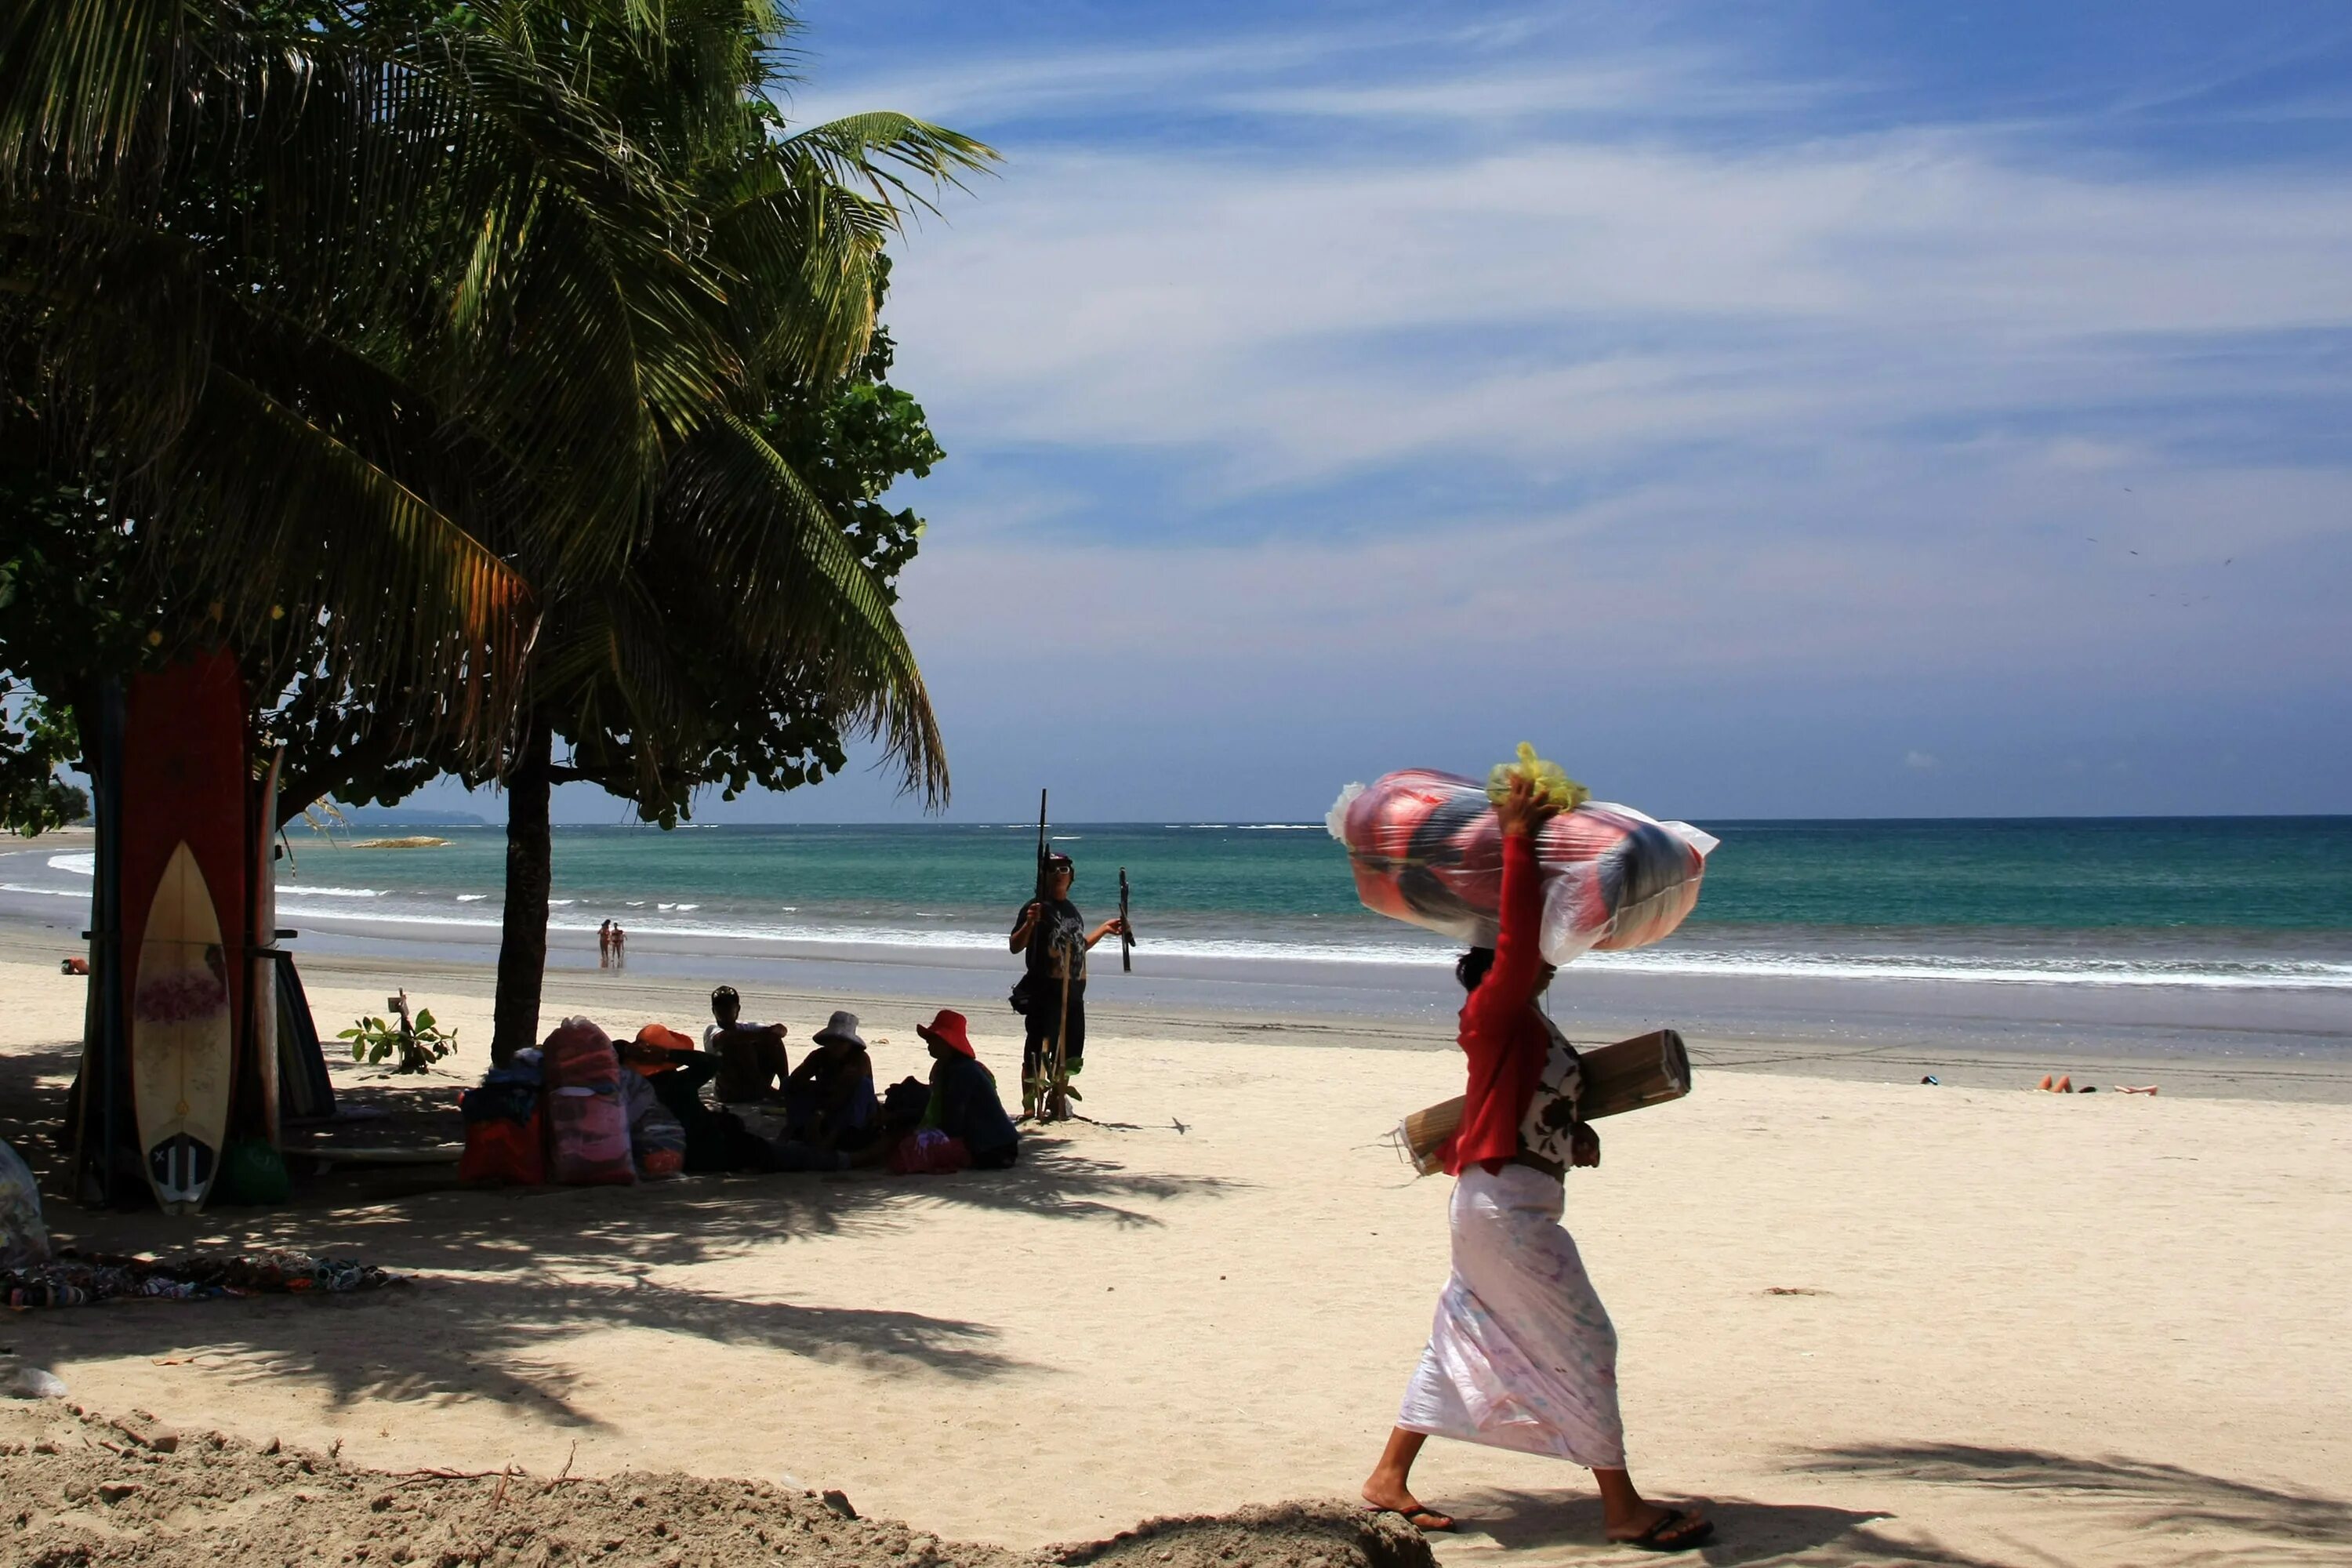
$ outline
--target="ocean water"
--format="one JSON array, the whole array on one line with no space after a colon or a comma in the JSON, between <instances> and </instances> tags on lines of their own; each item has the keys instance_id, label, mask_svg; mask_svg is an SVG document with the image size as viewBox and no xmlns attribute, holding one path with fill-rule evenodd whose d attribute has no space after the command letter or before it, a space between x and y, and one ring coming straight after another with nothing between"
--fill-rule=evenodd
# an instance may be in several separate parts
<instances>
[{"instance_id":1,"label":"ocean water","mask_svg":"<svg viewBox=\"0 0 2352 1568\"><path fill-rule=\"evenodd\" d=\"M2263 818L1702 822L1719 839L1696 914L1673 939L1636 953L1588 955L1580 968L1661 973L2322 992L2352 989L2352 818ZM1034 876L1034 824L989 826L558 827L554 842L553 924L574 931L616 918L635 936L1002 952L1005 931ZM1335 963L1444 963L1454 949L1442 940L1361 910L1343 851L1319 822L1074 825L1055 828L1055 841L1080 868L1072 897L1092 920L1115 913L1120 867L1132 886L1139 954ZM362 848L297 829L280 875L282 919L328 929L347 922L495 929L499 914L504 845L497 828L430 828L447 844L422 849ZM0 865L12 891L86 889L87 857L17 855Z\"/></svg>"}]
</instances>

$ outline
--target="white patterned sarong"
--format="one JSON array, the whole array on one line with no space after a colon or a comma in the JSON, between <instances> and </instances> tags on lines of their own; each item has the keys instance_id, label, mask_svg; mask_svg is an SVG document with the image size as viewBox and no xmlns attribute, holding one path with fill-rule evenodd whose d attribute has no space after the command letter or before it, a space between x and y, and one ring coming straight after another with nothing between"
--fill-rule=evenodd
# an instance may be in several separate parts
<instances>
[{"instance_id":1,"label":"white patterned sarong","mask_svg":"<svg viewBox=\"0 0 2352 1568\"><path fill-rule=\"evenodd\" d=\"M1617 1336L1560 1219L1565 1203L1562 1184L1524 1165L1510 1164L1493 1173L1475 1165L1461 1173L1451 1201L1452 1274L1437 1306L1431 1338L1406 1393L1397 1425L1408 1430L1567 1459L1591 1468L1622 1468L1626 1465L1616 1377Z\"/></svg>"}]
</instances>

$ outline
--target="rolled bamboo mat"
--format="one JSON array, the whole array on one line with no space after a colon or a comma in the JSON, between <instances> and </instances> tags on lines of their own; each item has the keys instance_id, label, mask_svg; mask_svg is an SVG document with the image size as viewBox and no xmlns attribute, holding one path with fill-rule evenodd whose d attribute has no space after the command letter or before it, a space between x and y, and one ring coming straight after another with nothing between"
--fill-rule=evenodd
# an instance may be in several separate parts
<instances>
[{"instance_id":1,"label":"rolled bamboo mat","mask_svg":"<svg viewBox=\"0 0 2352 1568\"><path fill-rule=\"evenodd\" d=\"M1584 1120L1591 1121L1682 1098L1691 1090L1691 1070L1685 1045L1678 1032L1668 1028L1579 1052L1582 1083L1580 1108ZM1408 1115L1392 1136L1403 1155L1421 1175L1442 1169L1437 1152L1459 1130L1465 1100L1458 1096Z\"/></svg>"}]
</instances>

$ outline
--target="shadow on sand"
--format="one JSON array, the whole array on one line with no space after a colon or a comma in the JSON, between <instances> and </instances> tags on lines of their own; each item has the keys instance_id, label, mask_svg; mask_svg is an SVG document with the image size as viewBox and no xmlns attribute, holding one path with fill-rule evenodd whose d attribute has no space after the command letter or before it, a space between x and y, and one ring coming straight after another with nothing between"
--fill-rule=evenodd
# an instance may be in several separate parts
<instances>
[{"instance_id":1,"label":"shadow on sand","mask_svg":"<svg viewBox=\"0 0 2352 1568\"><path fill-rule=\"evenodd\" d=\"M72 1072L74 1051L1 1058L0 1116L40 1161L53 1232L88 1251L163 1253L191 1245L234 1249L277 1247L358 1258L416 1278L409 1286L362 1296L165 1304L135 1302L27 1315L12 1323L10 1337L26 1355L69 1358L139 1355L195 1363L242 1382L295 1381L326 1388L335 1404L477 1396L518 1404L560 1424L596 1425L575 1402L574 1376L546 1352L575 1332L636 1325L713 1344L765 1348L820 1361L959 1380L990 1379L1023 1364L996 1350L997 1330L984 1322L877 1308L820 1307L709 1293L671 1270L820 1237L891 1236L947 1207L1015 1213L1128 1230L1162 1224L1144 1205L1217 1196L1235 1183L1137 1173L1056 1135L1025 1137L1022 1164L1007 1172L898 1179L881 1173L689 1178L634 1187L441 1190L358 1189L311 1184L283 1210L214 1209L194 1230L154 1213L95 1214L59 1201L62 1152L53 1133L59 1097L34 1080Z\"/></svg>"},{"instance_id":2,"label":"shadow on sand","mask_svg":"<svg viewBox=\"0 0 2352 1568\"><path fill-rule=\"evenodd\" d=\"M1468 1550L1455 1552L1444 1536L1430 1538L1442 1563L1465 1563L1488 1560L1493 1554L1467 1543L1486 1536L1505 1552L1559 1560L1565 1551L1576 1563L1661 1562L1747 1564L1796 1558L1809 1563L1841 1564L1887 1562L1891 1546L1867 1528L1886 1514L1812 1505L1778 1505L1735 1499L1714 1499L1706 1505L1717 1534L1701 1550L1674 1554L1652 1553L1606 1542L1601 1503L1589 1492L1580 1494L1486 1489L1447 1499ZM1969 1559L1907 1559L1979 1568Z\"/></svg>"},{"instance_id":3,"label":"shadow on sand","mask_svg":"<svg viewBox=\"0 0 2352 1568\"><path fill-rule=\"evenodd\" d=\"M2115 1458L2086 1459L2032 1450L1944 1444L1864 1446L1822 1451L1798 1468L1801 1473L1916 1486L1952 1486L2036 1495L2054 1509L2097 1510L2099 1526L2118 1539L2139 1542L2143 1554L2112 1559L2220 1568L2279 1568L2352 1562L2352 1500L2203 1474L2177 1466ZM1462 1564L1493 1558L1477 1539L1485 1536L1505 1553L1557 1559L1564 1550L1592 1564L1667 1560L1725 1565L1789 1563L1828 1568L1917 1563L1931 1568L2006 1568L2065 1562L2065 1551L2021 1546L2023 1555L1991 1558L1940 1543L1916 1529L1880 1528L1898 1512L1725 1498L1707 1504L1718 1533L1704 1549L1668 1560L1605 1544L1600 1502L1590 1494L1486 1489L1448 1500L1463 1521L1464 1547L1450 1550L1445 1537L1432 1538L1441 1560Z\"/></svg>"},{"instance_id":4,"label":"shadow on sand","mask_svg":"<svg viewBox=\"0 0 2352 1568\"><path fill-rule=\"evenodd\" d=\"M2066 1508L2095 1508L2117 1529L2152 1541L2177 1536L2174 1559L2203 1564L2284 1564L2352 1562L2352 1499L2215 1476L2169 1464L2116 1457L2085 1458L2031 1449L1947 1444L1861 1446L1824 1451L1804 1468L1814 1473L1899 1479L1912 1483L2035 1493Z\"/></svg>"}]
</instances>

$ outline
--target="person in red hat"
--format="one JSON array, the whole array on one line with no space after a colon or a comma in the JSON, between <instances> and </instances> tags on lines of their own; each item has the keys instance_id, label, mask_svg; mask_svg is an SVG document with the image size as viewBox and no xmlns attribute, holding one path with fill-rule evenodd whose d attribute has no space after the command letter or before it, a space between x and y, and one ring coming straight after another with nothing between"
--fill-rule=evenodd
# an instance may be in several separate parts
<instances>
[{"instance_id":1,"label":"person in red hat","mask_svg":"<svg viewBox=\"0 0 2352 1568\"><path fill-rule=\"evenodd\" d=\"M967 1019L961 1013L942 1009L929 1026L917 1025L917 1032L926 1042L935 1064L930 1077L931 1097L922 1125L962 1142L970 1152L972 1169L1010 1169L1018 1160L1019 1136L999 1097L993 1075L978 1059L969 1038Z\"/></svg>"}]
</instances>

